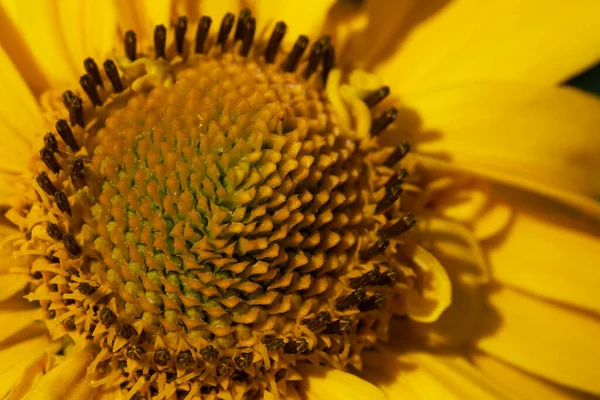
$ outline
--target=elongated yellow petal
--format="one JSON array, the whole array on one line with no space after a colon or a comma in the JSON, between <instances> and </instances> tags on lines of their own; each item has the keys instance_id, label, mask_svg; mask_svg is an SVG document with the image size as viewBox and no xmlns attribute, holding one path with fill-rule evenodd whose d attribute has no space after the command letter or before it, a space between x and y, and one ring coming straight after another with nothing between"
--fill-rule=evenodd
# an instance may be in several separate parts
<instances>
[{"instance_id":1,"label":"elongated yellow petal","mask_svg":"<svg viewBox=\"0 0 600 400\"><path fill-rule=\"evenodd\" d=\"M297 369L303 376L301 383L301 389L305 399L310 400L360 400L364 399L377 400L386 400L385 395L377 387L366 381L354 375L342 371L321 366L317 366L302 364L298 364Z\"/></svg>"},{"instance_id":2,"label":"elongated yellow petal","mask_svg":"<svg viewBox=\"0 0 600 400\"><path fill-rule=\"evenodd\" d=\"M130 29L135 31L139 41L151 41L153 37L153 30L156 25L163 24L167 27L170 27L171 17L171 0L139 0L127 1L113 0L114 7L117 10L119 29L123 33Z\"/></svg>"},{"instance_id":3,"label":"elongated yellow petal","mask_svg":"<svg viewBox=\"0 0 600 400\"><path fill-rule=\"evenodd\" d=\"M33 327L22 331L19 335L14 335L11 339L4 342L0 345L0 375L13 367L22 360L31 359L35 356L43 353L50 343L48 337L41 328Z\"/></svg>"},{"instance_id":4,"label":"elongated yellow petal","mask_svg":"<svg viewBox=\"0 0 600 400\"><path fill-rule=\"evenodd\" d=\"M503 283L552 300L600 313L600 273L598 257L600 253L600 223L595 223L554 202L514 190L509 190L498 187L495 191L516 210L513 221L503 238L485 245L495 279Z\"/></svg>"},{"instance_id":5,"label":"elongated yellow petal","mask_svg":"<svg viewBox=\"0 0 600 400\"><path fill-rule=\"evenodd\" d=\"M596 342L600 334L600 320L597 315L535 298L508 288L502 288L492 293L489 298L489 307L480 322L483 330L494 329L493 334L484 337L476 344L480 349L494 356L534 374L559 383L596 394L600 394L600 382L597 378L597 363L600 358L600 349Z\"/></svg>"},{"instance_id":6,"label":"elongated yellow petal","mask_svg":"<svg viewBox=\"0 0 600 400\"><path fill-rule=\"evenodd\" d=\"M417 93L430 88L470 81L493 80L522 80L550 85L560 82L593 64L599 59L597 49L600 42L600 35L595 17L600 10L600 3L594 0L580 0L575 4L560 2L549 3L543 0L533 0L524 2L520 0L456 0L454 1L420 2L419 7L426 10L438 6L436 12L412 29L394 56L377 68L382 77L403 93ZM421 16L415 12L415 17Z\"/></svg>"},{"instance_id":7,"label":"elongated yellow petal","mask_svg":"<svg viewBox=\"0 0 600 400\"><path fill-rule=\"evenodd\" d=\"M17 295L0 303L0 325L2 328L0 331L0 344L16 333L26 328L35 322L35 317L38 311L38 309L34 307L26 300Z\"/></svg>"},{"instance_id":8,"label":"elongated yellow petal","mask_svg":"<svg viewBox=\"0 0 600 400\"><path fill-rule=\"evenodd\" d=\"M430 353L396 353L393 349L379 352L366 352L363 357L364 363L363 371L359 374L378 386L385 392L389 399L440 399L455 400L464 399L504 399L515 398L506 389L493 380L483 374L467 362L464 358L457 356L443 356Z\"/></svg>"},{"instance_id":9,"label":"elongated yellow petal","mask_svg":"<svg viewBox=\"0 0 600 400\"><path fill-rule=\"evenodd\" d=\"M0 274L0 281L3 283L0 286L0 302L1 302L11 297L19 292L24 288L28 281L28 277L23 275L9 274Z\"/></svg>"},{"instance_id":10,"label":"elongated yellow petal","mask_svg":"<svg viewBox=\"0 0 600 400\"><path fill-rule=\"evenodd\" d=\"M6 400L22 400L29 387L40 379L43 373L44 363L47 355L43 353L37 353L31 357L12 364L11 368L0 374L0 396Z\"/></svg>"},{"instance_id":11,"label":"elongated yellow petal","mask_svg":"<svg viewBox=\"0 0 600 400\"><path fill-rule=\"evenodd\" d=\"M589 397L581 393L535 377L496 359L482 353L478 353L471 356L475 365L484 372L508 388L522 399L533 399L538 398L548 400L565 400L584 399Z\"/></svg>"},{"instance_id":12,"label":"elongated yellow petal","mask_svg":"<svg viewBox=\"0 0 600 400\"><path fill-rule=\"evenodd\" d=\"M533 182L553 188L593 196L600 195L600 183L594 171L600 170L600 132L597 128L600 124L600 100L573 89L565 88L545 88L540 86L512 83L482 83L444 89L420 98L413 98L409 105L415 108L424 122L423 132L436 132L440 137L418 143L418 151L424 154L445 156L463 167L486 173L503 175L508 180Z\"/></svg>"}]
</instances>

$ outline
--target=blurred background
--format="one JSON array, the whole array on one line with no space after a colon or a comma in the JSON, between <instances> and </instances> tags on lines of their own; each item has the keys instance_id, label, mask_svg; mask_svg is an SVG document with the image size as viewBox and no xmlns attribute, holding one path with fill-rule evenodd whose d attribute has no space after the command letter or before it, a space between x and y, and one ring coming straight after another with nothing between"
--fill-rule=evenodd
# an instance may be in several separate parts
<instances>
[{"instance_id":1,"label":"blurred background","mask_svg":"<svg viewBox=\"0 0 600 400\"><path fill-rule=\"evenodd\" d=\"M579 75L566 82L567 85L573 86L579 88L595 94L600 95L600 63L594 67Z\"/></svg>"}]
</instances>

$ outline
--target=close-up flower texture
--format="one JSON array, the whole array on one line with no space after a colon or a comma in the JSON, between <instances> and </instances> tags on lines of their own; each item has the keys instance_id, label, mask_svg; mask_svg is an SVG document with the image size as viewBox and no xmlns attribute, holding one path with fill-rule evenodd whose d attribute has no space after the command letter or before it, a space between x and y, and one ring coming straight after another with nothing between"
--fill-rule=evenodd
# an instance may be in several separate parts
<instances>
[{"instance_id":1,"label":"close-up flower texture","mask_svg":"<svg viewBox=\"0 0 600 400\"><path fill-rule=\"evenodd\" d=\"M600 99L563 83L597 63L600 53L599 0L552 1L530 0L309 0L305 1L197 0L1 0L0 5L0 132L0 399L213 399L234 400L277 399L593 399L600 395Z\"/></svg>"}]
</instances>

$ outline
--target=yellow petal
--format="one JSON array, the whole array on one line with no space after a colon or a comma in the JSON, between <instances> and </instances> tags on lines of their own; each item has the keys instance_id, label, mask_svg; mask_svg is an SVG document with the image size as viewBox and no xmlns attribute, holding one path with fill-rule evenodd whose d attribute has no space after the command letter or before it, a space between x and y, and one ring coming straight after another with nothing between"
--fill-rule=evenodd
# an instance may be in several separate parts
<instances>
[{"instance_id":1,"label":"yellow petal","mask_svg":"<svg viewBox=\"0 0 600 400\"><path fill-rule=\"evenodd\" d=\"M377 387L366 381L354 375L342 371L321 366L317 366L300 363L296 367L303 376L301 383L301 390L306 400L360 400L364 399L377 400L386 400L385 395Z\"/></svg>"},{"instance_id":2,"label":"yellow petal","mask_svg":"<svg viewBox=\"0 0 600 400\"><path fill-rule=\"evenodd\" d=\"M600 134L597 128L600 124L600 100L571 88L546 88L535 85L511 83L482 83L449 88L418 98L412 98L409 106L414 108L424 122L422 139L429 133L435 133L440 136L426 142L424 138L417 144L420 154L448 157L451 161L464 168L491 175L498 175L509 181L533 183L556 189L588 195L594 197L600 195L600 181L594 172L600 170Z\"/></svg>"},{"instance_id":3,"label":"yellow petal","mask_svg":"<svg viewBox=\"0 0 600 400\"><path fill-rule=\"evenodd\" d=\"M379 352L365 352L363 358L364 365L360 375L382 389L390 399L444 399L448 400L471 399L506 399L512 397L502 386L483 374L467 362L464 358L457 356L446 356L418 352L398 353L393 350L387 350Z\"/></svg>"},{"instance_id":4,"label":"yellow petal","mask_svg":"<svg viewBox=\"0 0 600 400\"><path fill-rule=\"evenodd\" d=\"M501 288L490 294L488 307L480 322L482 328L493 333L480 339L477 345L483 351L534 374L559 383L596 394L600 394L600 381L597 374L597 365L600 358L600 347L596 344L600 333L600 321L597 315L542 300L508 288Z\"/></svg>"},{"instance_id":5,"label":"yellow petal","mask_svg":"<svg viewBox=\"0 0 600 400\"><path fill-rule=\"evenodd\" d=\"M26 300L17 295L0 303L0 328L0 344L16 333L26 328L35 322L35 318L39 309L34 307Z\"/></svg>"},{"instance_id":6,"label":"yellow petal","mask_svg":"<svg viewBox=\"0 0 600 400\"><path fill-rule=\"evenodd\" d=\"M151 41L153 37L153 30L156 25L163 24L167 27L170 27L171 17L171 0L139 0L127 1L113 0L114 7L116 8L118 17L119 30L123 33L129 30L135 30L138 40L143 41Z\"/></svg>"},{"instance_id":7,"label":"yellow petal","mask_svg":"<svg viewBox=\"0 0 600 400\"><path fill-rule=\"evenodd\" d=\"M600 3L594 0L579 0L576 5L564 2L554 2L550 5L545 0L489 0L484 2L477 0L456 0L454 1L419 2L422 9L438 8L433 14L411 30L394 57L379 66L376 71L388 82L403 93L421 93L427 89L470 81L495 80L521 80L549 85L561 82L598 61L598 47L600 36L595 17L600 10Z\"/></svg>"},{"instance_id":8,"label":"yellow petal","mask_svg":"<svg viewBox=\"0 0 600 400\"><path fill-rule=\"evenodd\" d=\"M596 312L600 312L600 270L599 265L600 243L600 223L595 223L554 202L521 192L497 187L495 193L516 210L513 221L501 239L484 244L493 273L494 278L504 284L527 291L539 296Z\"/></svg>"},{"instance_id":9,"label":"yellow petal","mask_svg":"<svg viewBox=\"0 0 600 400\"><path fill-rule=\"evenodd\" d=\"M91 389L87 382L85 377L86 369L93 359L93 353L89 350L84 350L76 354L70 356L46 374L40 380L30 391L24 398L24 400L41 400L84 399L89 397Z\"/></svg>"},{"instance_id":10,"label":"yellow petal","mask_svg":"<svg viewBox=\"0 0 600 400\"><path fill-rule=\"evenodd\" d=\"M1 302L11 297L21 291L25 286L29 280L28 276L23 275L9 274L0 274L0 281L3 283L0 286L0 302Z\"/></svg>"},{"instance_id":11,"label":"yellow petal","mask_svg":"<svg viewBox=\"0 0 600 400\"><path fill-rule=\"evenodd\" d=\"M0 345L0 374L4 373L22 360L31 359L35 356L43 353L48 346L50 342L47 335L45 335L43 329L37 327L33 327L22 331L19 335L14 335L11 339L4 342Z\"/></svg>"},{"instance_id":12,"label":"yellow petal","mask_svg":"<svg viewBox=\"0 0 600 400\"><path fill-rule=\"evenodd\" d=\"M32 385L40 379L43 373L44 365L47 355L43 353L38 353L27 359L24 359L19 362L12 364L11 368L0 374L0 394L3 400L22 400L24 395Z\"/></svg>"},{"instance_id":13,"label":"yellow petal","mask_svg":"<svg viewBox=\"0 0 600 400\"><path fill-rule=\"evenodd\" d=\"M540 379L482 353L478 353L470 357L477 367L500 383L507 387L520 398L527 399L564 400L584 399L589 397L579 392L565 388L550 382Z\"/></svg>"}]
</instances>

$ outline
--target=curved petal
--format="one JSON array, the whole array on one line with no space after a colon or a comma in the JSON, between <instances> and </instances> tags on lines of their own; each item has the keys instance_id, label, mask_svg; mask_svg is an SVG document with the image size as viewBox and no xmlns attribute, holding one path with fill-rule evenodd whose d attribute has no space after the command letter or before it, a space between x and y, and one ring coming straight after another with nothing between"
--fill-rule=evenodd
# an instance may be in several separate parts
<instances>
[{"instance_id":1,"label":"curved petal","mask_svg":"<svg viewBox=\"0 0 600 400\"><path fill-rule=\"evenodd\" d=\"M598 258L600 251L600 223L594 223L549 200L514 190L496 187L495 193L516 210L513 220L503 237L484 245L493 273L494 279L504 284L527 291L541 297L600 313L600 272Z\"/></svg>"},{"instance_id":2,"label":"curved petal","mask_svg":"<svg viewBox=\"0 0 600 400\"><path fill-rule=\"evenodd\" d=\"M599 59L597 50L600 45L600 34L595 17L600 11L600 3L594 0L578 0L575 4L562 2L549 2L542 0L492 0L483 2L478 0L442 0L434 2L439 8L435 14L411 30L395 56L375 68L384 80L404 93L421 93L427 89L461 82L481 80L522 80L549 85L558 83L594 64ZM421 2L423 7L431 7L431 2Z\"/></svg>"},{"instance_id":3,"label":"curved petal","mask_svg":"<svg viewBox=\"0 0 600 400\"><path fill-rule=\"evenodd\" d=\"M0 325L2 328L0 331L0 344L16 333L34 324L38 309L33 307L24 299L17 295L0 303Z\"/></svg>"},{"instance_id":4,"label":"curved petal","mask_svg":"<svg viewBox=\"0 0 600 400\"><path fill-rule=\"evenodd\" d=\"M302 392L307 400L359 400L363 399L378 400L386 400L385 395L377 387L366 381L354 375L336 369L299 363L296 367L303 376L303 380L300 383Z\"/></svg>"},{"instance_id":5,"label":"curved petal","mask_svg":"<svg viewBox=\"0 0 600 400\"><path fill-rule=\"evenodd\" d=\"M539 86L513 83L480 83L446 88L424 96L411 99L410 106L415 108L424 122L422 138L416 137L419 153L427 155L449 157L451 161L464 168L491 175L499 175L510 181L542 185L549 188L573 192L594 197L600 195L600 181L594 172L600 170L600 109L600 100L571 88L544 88ZM436 135L434 139L426 141L427 134Z\"/></svg>"},{"instance_id":6,"label":"curved petal","mask_svg":"<svg viewBox=\"0 0 600 400\"><path fill-rule=\"evenodd\" d=\"M443 356L430 353L396 353L392 351L380 352L365 352L363 356L364 367L360 374L366 379L380 387L390 399L445 399L449 400L470 399L505 399L514 397L506 389L476 369L463 358L458 356Z\"/></svg>"},{"instance_id":7,"label":"curved petal","mask_svg":"<svg viewBox=\"0 0 600 400\"><path fill-rule=\"evenodd\" d=\"M490 294L487 311L480 320L481 328L488 330L491 324L497 327L494 333L477 341L477 347L487 353L534 374L559 383L568 386L600 395L600 381L597 376L597 364L600 357L600 348L597 344L597 339L600 335L600 319L597 314L587 313L579 310L548 302L508 288L502 288ZM502 318L498 324L498 314Z\"/></svg>"}]
</instances>

